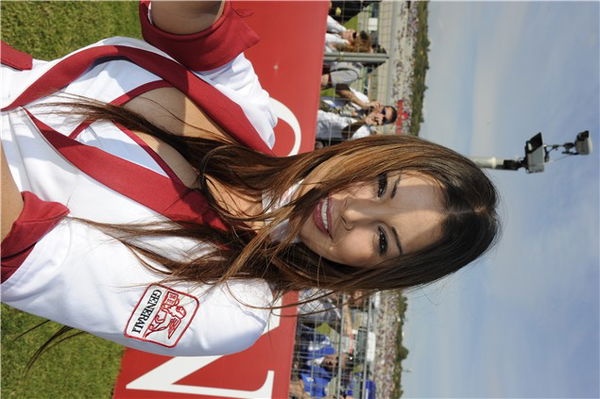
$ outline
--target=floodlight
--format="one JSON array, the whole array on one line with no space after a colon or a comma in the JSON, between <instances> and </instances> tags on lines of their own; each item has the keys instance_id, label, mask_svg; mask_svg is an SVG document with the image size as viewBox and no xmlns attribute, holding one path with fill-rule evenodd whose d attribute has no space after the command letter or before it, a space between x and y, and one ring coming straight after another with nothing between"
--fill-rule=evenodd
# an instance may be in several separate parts
<instances>
[{"instance_id":1,"label":"floodlight","mask_svg":"<svg viewBox=\"0 0 600 399\"><path fill-rule=\"evenodd\" d=\"M578 154L583 155L589 155L592 151L592 142L589 136L589 131L583 131L578 134L576 138L575 145L576 150Z\"/></svg>"},{"instance_id":2,"label":"floodlight","mask_svg":"<svg viewBox=\"0 0 600 399\"><path fill-rule=\"evenodd\" d=\"M542 132L537 134L527 141L525 145L525 158L505 159L493 157L484 158L470 157L479 167L486 168L508 170L516 170L524 167L528 173L544 172L544 164L550 161L550 153L559 148L563 148L563 154L570 155L589 155L592 151L592 142L588 130L578 133L574 142L568 142L561 145L556 144L548 145L543 144Z\"/></svg>"},{"instance_id":3,"label":"floodlight","mask_svg":"<svg viewBox=\"0 0 600 399\"><path fill-rule=\"evenodd\" d=\"M544 163L546 160L546 155L542 137L542 133L540 132L527 141L525 147L525 166L528 173L535 173L544 171Z\"/></svg>"}]
</instances>

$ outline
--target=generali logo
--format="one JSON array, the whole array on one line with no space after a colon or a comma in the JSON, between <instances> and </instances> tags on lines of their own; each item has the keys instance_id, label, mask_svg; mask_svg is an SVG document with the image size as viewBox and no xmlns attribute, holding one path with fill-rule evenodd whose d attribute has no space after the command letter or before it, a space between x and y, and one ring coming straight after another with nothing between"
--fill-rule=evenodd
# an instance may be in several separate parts
<instances>
[{"instance_id":1,"label":"generali logo","mask_svg":"<svg viewBox=\"0 0 600 399\"><path fill-rule=\"evenodd\" d=\"M131 315L124 333L128 337L169 347L174 347L186 331L195 315L199 305L197 298L179 291L157 284L151 284L146 290Z\"/></svg>"}]
</instances>

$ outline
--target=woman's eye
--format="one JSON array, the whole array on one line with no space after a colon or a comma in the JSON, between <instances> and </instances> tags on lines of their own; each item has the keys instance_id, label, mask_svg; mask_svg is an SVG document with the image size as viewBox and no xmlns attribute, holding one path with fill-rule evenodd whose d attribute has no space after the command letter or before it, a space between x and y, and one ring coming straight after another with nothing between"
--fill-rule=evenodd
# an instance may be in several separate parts
<instances>
[{"instance_id":1,"label":"woman's eye","mask_svg":"<svg viewBox=\"0 0 600 399\"><path fill-rule=\"evenodd\" d=\"M385 193L387 188L387 175L388 174L384 173L378 176L378 186L377 195L378 197L382 197Z\"/></svg>"},{"instance_id":2,"label":"woman's eye","mask_svg":"<svg viewBox=\"0 0 600 399\"><path fill-rule=\"evenodd\" d=\"M379 255L382 256L386 254L387 252L388 244L387 237L383 229L384 228L379 227L378 229L379 239Z\"/></svg>"}]
</instances>

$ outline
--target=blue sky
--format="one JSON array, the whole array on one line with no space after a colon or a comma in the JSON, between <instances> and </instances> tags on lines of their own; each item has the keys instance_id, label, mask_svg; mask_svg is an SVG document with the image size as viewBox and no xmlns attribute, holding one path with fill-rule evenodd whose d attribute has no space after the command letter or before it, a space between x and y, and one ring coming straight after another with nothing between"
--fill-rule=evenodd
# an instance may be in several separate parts
<instances>
[{"instance_id":1,"label":"blue sky","mask_svg":"<svg viewBox=\"0 0 600 399\"><path fill-rule=\"evenodd\" d=\"M405 344L411 352L404 363L403 386L405 397L599 397L600 353L599 341L600 285L599 223L600 85L599 2L543 2L463 3L431 2L429 19L431 47L422 137L448 146L466 155L507 157L522 156L524 141L541 131L547 144L571 142L579 131L589 130L597 149L592 155L566 158L546 165L544 173L489 171L501 194L502 237L496 247L481 260L449 278L410 293L405 333ZM556 151L551 158L556 161L563 156Z\"/></svg>"}]
</instances>

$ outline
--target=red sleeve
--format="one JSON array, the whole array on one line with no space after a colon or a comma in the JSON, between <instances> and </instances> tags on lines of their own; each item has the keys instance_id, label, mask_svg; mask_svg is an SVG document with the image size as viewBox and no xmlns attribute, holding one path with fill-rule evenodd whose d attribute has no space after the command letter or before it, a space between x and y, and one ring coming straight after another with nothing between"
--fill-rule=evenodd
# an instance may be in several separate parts
<instances>
[{"instance_id":1,"label":"red sleeve","mask_svg":"<svg viewBox=\"0 0 600 399\"><path fill-rule=\"evenodd\" d=\"M61 219L69 213L69 209L60 203L44 201L32 193L25 191L22 195L24 202L23 210L13 225L9 233L1 243L1 282L6 281L19 267L33 249L35 245L42 237L59 223Z\"/></svg>"},{"instance_id":2,"label":"red sleeve","mask_svg":"<svg viewBox=\"0 0 600 399\"><path fill-rule=\"evenodd\" d=\"M139 11L143 37L147 42L164 51L184 65L192 70L201 71L210 70L221 66L229 62L259 41L259 37L252 29L248 27L242 19L242 12L235 10L229 1L226 1L222 15L212 26L198 33L186 35L176 35L161 30L153 25L148 18L150 0L140 0Z\"/></svg>"}]
</instances>

